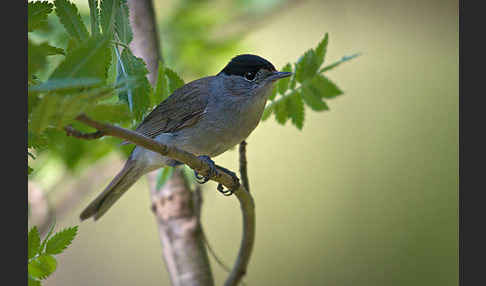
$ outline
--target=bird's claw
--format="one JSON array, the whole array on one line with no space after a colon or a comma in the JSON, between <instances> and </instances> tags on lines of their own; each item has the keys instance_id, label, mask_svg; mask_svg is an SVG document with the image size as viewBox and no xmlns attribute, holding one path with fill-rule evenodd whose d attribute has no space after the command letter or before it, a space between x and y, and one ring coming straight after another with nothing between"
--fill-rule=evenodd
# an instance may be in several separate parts
<instances>
[{"instance_id":1,"label":"bird's claw","mask_svg":"<svg viewBox=\"0 0 486 286\"><path fill-rule=\"evenodd\" d=\"M230 189L224 190L224 188L222 184L220 183L218 184L217 189L219 192L225 196L229 196L233 194L239 187L240 183L239 184L239 179L234 172L231 171L225 168L218 166L222 171L226 173L232 177L234 183L234 187L233 187Z\"/></svg>"},{"instance_id":2,"label":"bird's claw","mask_svg":"<svg viewBox=\"0 0 486 286\"><path fill-rule=\"evenodd\" d=\"M206 162L209 166L209 172L208 176L205 176L201 175L196 171L194 171L194 173L196 180L199 184L203 184L209 181L210 177L216 174L216 166L213 160L209 157L204 155L205 156L199 156L198 158Z\"/></svg>"}]
</instances>

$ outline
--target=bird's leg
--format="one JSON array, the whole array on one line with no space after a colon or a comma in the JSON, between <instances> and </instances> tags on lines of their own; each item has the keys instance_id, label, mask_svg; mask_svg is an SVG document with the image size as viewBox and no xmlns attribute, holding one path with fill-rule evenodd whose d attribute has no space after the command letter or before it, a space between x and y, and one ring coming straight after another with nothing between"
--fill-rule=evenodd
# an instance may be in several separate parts
<instances>
[{"instance_id":1,"label":"bird's leg","mask_svg":"<svg viewBox=\"0 0 486 286\"><path fill-rule=\"evenodd\" d=\"M194 171L195 176L196 180L199 184L203 184L207 182L211 176L215 175L216 173L216 166L214 162L209 156L203 155L204 156L199 156L198 158L206 162L209 166L209 172L208 176L205 176L199 175L197 171Z\"/></svg>"},{"instance_id":2,"label":"bird's leg","mask_svg":"<svg viewBox=\"0 0 486 286\"><path fill-rule=\"evenodd\" d=\"M231 176L234 182L235 187L232 188L225 191L223 185L220 183L218 184L217 189L219 192L226 196L229 196L233 194L236 189L238 189L240 184L239 181L239 179L235 173L223 167L217 165L217 167L227 174Z\"/></svg>"}]
</instances>

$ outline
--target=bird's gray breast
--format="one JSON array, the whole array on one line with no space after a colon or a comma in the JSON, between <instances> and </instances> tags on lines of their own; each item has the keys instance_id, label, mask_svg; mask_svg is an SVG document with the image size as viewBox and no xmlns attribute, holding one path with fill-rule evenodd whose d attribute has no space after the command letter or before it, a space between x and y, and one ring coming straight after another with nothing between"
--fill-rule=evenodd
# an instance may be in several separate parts
<instances>
[{"instance_id":1,"label":"bird's gray breast","mask_svg":"<svg viewBox=\"0 0 486 286\"><path fill-rule=\"evenodd\" d=\"M181 147L187 151L200 155L216 156L222 153L244 140L255 129L259 122L264 109L267 97L262 94L255 94L250 82L241 81L231 85L231 89L227 88L221 81L215 80L209 90L211 93L208 104L201 119L198 123L188 128L185 128L176 133L178 143L184 142ZM263 89L259 92L268 92Z\"/></svg>"}]
</instances>

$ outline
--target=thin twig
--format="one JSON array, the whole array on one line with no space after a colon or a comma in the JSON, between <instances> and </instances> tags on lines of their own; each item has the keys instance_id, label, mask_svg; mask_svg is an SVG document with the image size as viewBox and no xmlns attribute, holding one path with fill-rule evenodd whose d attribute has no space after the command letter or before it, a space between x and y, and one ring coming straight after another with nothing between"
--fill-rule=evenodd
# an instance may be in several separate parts
<instances>
[{"instance_id":1,"label":"thin twig","mask_svg":"<svg viewBox=\"0 0 486 286\"><path fill-rule=\"evenodd\" d=\"M247 145L246 141L242 141L239 146L239 156L240 154L239 161L239 165L241 178L244 186L247 191L250 192L248 175L247 172L247 168L246 149L246 145Z\"/></svg>"},{"instance_id":2,"label":"thin twig","mask_svg":"<svg viewBox=\"0 0 486 286\"><path fill-rule=\"evenodd\" d=\"M102 133L104 132L98 131L91 133L84 133L75 129L72 126L68 125L70 126L65 126L64 129L66 131L66 135L68 136L72 136L78 138L89 140L97 139L102 137L106 134Z\"/></svg>"}]
</instances>

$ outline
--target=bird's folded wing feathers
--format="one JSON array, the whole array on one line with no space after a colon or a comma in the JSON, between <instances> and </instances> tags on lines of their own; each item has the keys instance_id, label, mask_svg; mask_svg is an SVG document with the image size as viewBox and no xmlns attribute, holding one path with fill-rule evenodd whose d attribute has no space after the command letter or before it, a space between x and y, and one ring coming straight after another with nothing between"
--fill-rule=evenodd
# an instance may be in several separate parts
<instances>
[{"instance_id":1,"label":"bird's folded wing feathers","mask_svg":"<svg viewBox=\"0 0 486 286\"><path fill-rule=\"evenodd\" d=\"M149 113L135 131L151 138L155 138L162 133L170 133L192 125L198 122L203 115L209 99L209 93L208 82L211 77L206 77L191 82L178 89ZM121 144L130 144L130 142L125 141Z\"/></svg>"}]
</instances>

